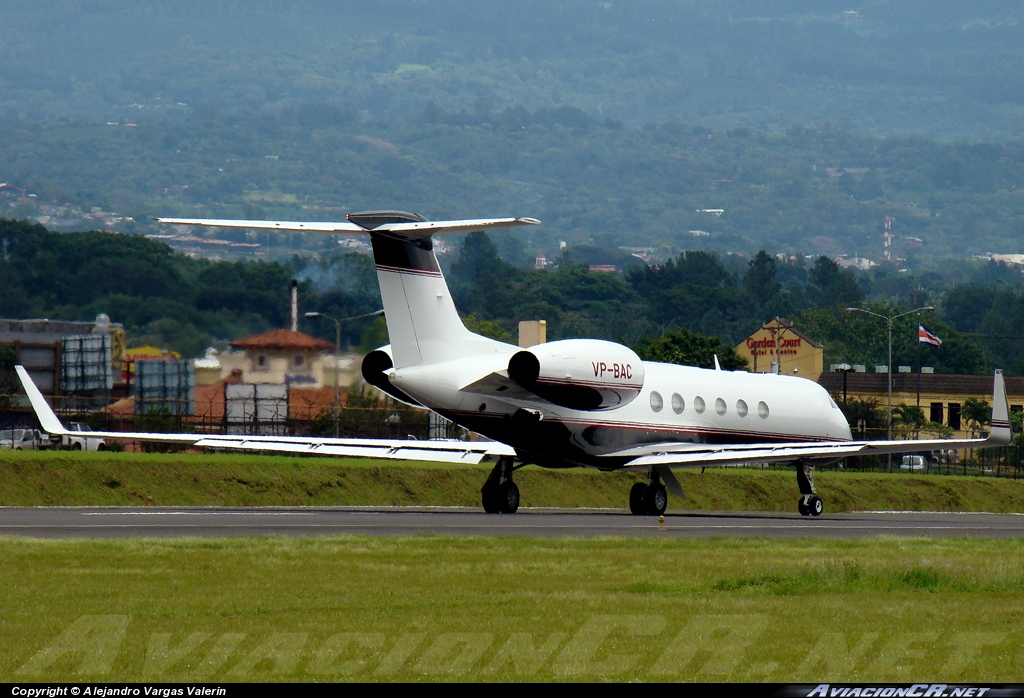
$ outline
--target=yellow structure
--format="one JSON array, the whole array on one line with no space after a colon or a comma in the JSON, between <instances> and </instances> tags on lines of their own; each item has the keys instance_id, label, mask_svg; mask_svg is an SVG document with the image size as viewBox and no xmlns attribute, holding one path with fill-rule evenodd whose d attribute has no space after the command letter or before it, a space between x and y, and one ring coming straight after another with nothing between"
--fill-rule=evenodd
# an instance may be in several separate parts
<instances>
[{"instance_id":1,"label":"yellow structure","mask_svg":"<svg viewBox=\"0 0 1024 698\"><path fill-rule=\"evenodd\" d=\"M969 399L979 400L990 405L992 400L993 379L992 375L960 375L925 373L893 373L892 378L892 403L894 411L901 405L918 406L922 409L926 420L950 427L953 431L953 438L974 438L979 435L971 431L971 426L962 413L964 403ZM877 404L882 411L886 411L888 398L887 373L837 372L823 374L818 381L840 404L845 400L868 400ZM1006 376L1004 380L1011 412L1024 411L1024 377Z\"/></svg>"},{"instance_id":2,"label":"yellow structure","mask_svg":"<svg viewBox=\"0 0 1024 698\"><path fill-rule=\"evenodd\" d=\"M237 370L242 375L242 382L298 385L304 387L320 387L334 384L335 371L339 372L339 385L348 385L340 380L344 371L330 353L335 348L333 343L297 331L286 329L275 329L264 333L232 341L229 345L232 351L218 356L221 376L225 378Z\"/></svg>"},{"instance_id":3,"label":"yellow structure","mask_svg":"<svg viewBox=\"0 0 1024 698\"><path fill-rule=\"evenodd\" d=\"M769 373L774 372L806 378L816 382L823 371L823 346L798 330L790 323L781 318L776 317L734 347L737 354L746 359L748 364L748 370L755 373Z\"/></svg>"},{"instance_id":4,"label":"yellow structure","mask_svg":"<svg viewBox=\"0 0 1024 698\"><path fill-rule=\"evenodd\" d=\"M533 321L521 321L519 324L519 340L518 345L523 348L534 346L546 342L546 321L542 320L537 320Z\"/></svg>"}]
</instances>

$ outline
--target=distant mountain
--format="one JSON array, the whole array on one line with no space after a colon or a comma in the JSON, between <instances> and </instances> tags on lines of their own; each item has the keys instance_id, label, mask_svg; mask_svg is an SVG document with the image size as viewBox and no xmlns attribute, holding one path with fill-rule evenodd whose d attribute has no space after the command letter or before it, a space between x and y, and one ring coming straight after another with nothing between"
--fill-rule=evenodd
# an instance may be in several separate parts
<instances>
[{"instance_id":1,"label":"distant mountain","mask_svg":"<svg viewBox=\"0 0 1024 698\"><path fill-rule=\"evenodd\" d=\"M610 0L518 1L306 0L131 2L127 0L39 0L5 7L0 28L0 116L46 121L63 117L118 121L149 112L172 118L221 109L294 106L307 102L335 104L360 118L403 119L420 113L431 103L446 111L499 111L518 104L531 111L569 105L593 118L633 125L672 120L718 128L784 129L833 122L864 133L911 133L937 137L994 140L1018 137L1024 102L1024 4L1014 0L967 3L944 0L773 0Z\"/></svg>"}]
</instances>

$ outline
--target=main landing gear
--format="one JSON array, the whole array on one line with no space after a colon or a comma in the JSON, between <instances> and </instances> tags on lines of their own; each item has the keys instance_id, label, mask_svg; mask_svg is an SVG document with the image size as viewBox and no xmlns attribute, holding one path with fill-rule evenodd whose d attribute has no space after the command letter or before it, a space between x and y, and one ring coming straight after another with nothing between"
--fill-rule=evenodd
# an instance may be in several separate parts
<instances>
[{"instance_id":1,"label":"main landing gear","mask_svg":"<svg viewBox=\"0 0 1024 698\"><path fill-rule=\"evenodd\" d=\"M491 472L481 491L483 507L486 513L515 513L518 509L520 496L518 486L512 481L513 465L513 459L509 457L503 457L498 460Z\"/></svg>"},{"instance_id":2,"label":"main landing gear","mask_svg":"<svg viewBox=\"0 0 1024 698\"><path fill-rule=\"evenodd\" d=\"M799 513L803 516L819 516L823 511L823 502L817 495L813 480L813 472L814 466L799 460L796 464L797 481L801 496L797 504Z\"/></svg>"},{"instance_id":3,"label":"main landing gear","mask_svg":"<svg viewBox=\"0 0 1024 698\"><path fill-rule=\"evenodd\" d=\"M637 483L631 488L629 498L630 512L635 515L662 515L667 508L667 489L662 483L656 470L651 469L647 483Z\"/></svg>"}]
</instances>

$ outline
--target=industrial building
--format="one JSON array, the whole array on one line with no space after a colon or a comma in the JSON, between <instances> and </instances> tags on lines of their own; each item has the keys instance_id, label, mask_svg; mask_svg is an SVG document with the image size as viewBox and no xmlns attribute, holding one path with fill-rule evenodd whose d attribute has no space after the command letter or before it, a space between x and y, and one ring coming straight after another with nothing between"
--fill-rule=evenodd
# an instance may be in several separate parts
<instances>
[{"instance_id":1,"label":"industrial building","mask_svg":"<svg viewBox=\"0 0 1024 698\"><path fill-rule=\"evenodd\" d=\"M41 319L0 319L0 347L4 347L11 362L25 366L40 389L52 399L55 408L66 413L78 413L105 408L124 386L119 381L124 367L125 333L121 324L111 322L108 316L100 313L92 323ZM3 427L34 423L31 411L18 386L4 386L10 393L7 397L8 408L2 415Z\"/></svg>"}]
</instances>

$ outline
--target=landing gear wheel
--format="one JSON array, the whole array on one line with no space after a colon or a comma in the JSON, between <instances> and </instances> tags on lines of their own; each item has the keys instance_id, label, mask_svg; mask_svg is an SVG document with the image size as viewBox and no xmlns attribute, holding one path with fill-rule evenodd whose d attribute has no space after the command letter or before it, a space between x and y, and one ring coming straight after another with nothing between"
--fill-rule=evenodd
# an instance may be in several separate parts
<instances>
[{"instance_id":1,"label":"landing gear wheel","mask_svg":"<svg viewBox=\"0 0 1024 698\"><path fill-rule=\"evenodd\" d=\"M495 514L501 511L499 495L499 486L492 485L489 483L482 488L482 504L486 513L491 514Z\"/></svg>"},{"instance_id":2,"label":"landing gear wheel","mask_svg":"<svg viewBox=\"0 0 1024 698\"><path fill-rule=\"evenodd\" d=\"M644 499L646 507L646 513L653 515L660 515L664 513L667 508L667 491L664 485L660 483L653 483L647 487Z\"/></svg>"},{"instance_id":3,"label":"landing gear wheel","mask_svg":"<svg viewBox=\"0 0 1024 698\"><path fill-rule=\"evenodd\" d=\"M629 496L629 504L630 510L633 515L642 515L647 513L644 500L648 487L645 483L638 482L631 488Z\"/></svg>"},{"instance_id":4,"label":"landing gear wheel","mask_svg":"<svg viewBox=\"0 0 1024 698\"><path fill-rule=\"evenodd\" d=\"M820 516L823 511L823 503L821 499L816 496L811 496L808 507L809 505L810 514L814 516Z\"/></svg>"},{"instance_id":5,"label":"landing gear wheel","mask_svg":"<svg viewBox=\"0 0 1024 698\"><path fill-rule=\"evenodd\" d=\"M811 513L810 507L804 502L804 498L802 496L798 501L798 510L801 516L809 516Z\"/></svg>"},{"instance_id":6,"label":"landing gear wheel","mask_svg":"<svg viewBox=\"0 0 1024 698\"><path fill-rule=\"evenodd\" d=\"M516 512L519 506L520 495L519 490L516 484L509 480L498 487L498 500L501 513L511 514Z\"/></svg>"},{"instance_id":7,"label":"landing gear wheel","mask_svg":"<svg viewBox=\"0 0 1024 698\"><path fill-rule=\"evenodd\" d=\"M520 499L519 489L512 480L513 469L513 458L503 457L496 463L481 490L482 505L486 513L490 514L503 513L514 513L518 510Z\"/></svg>"}]
</instances>

